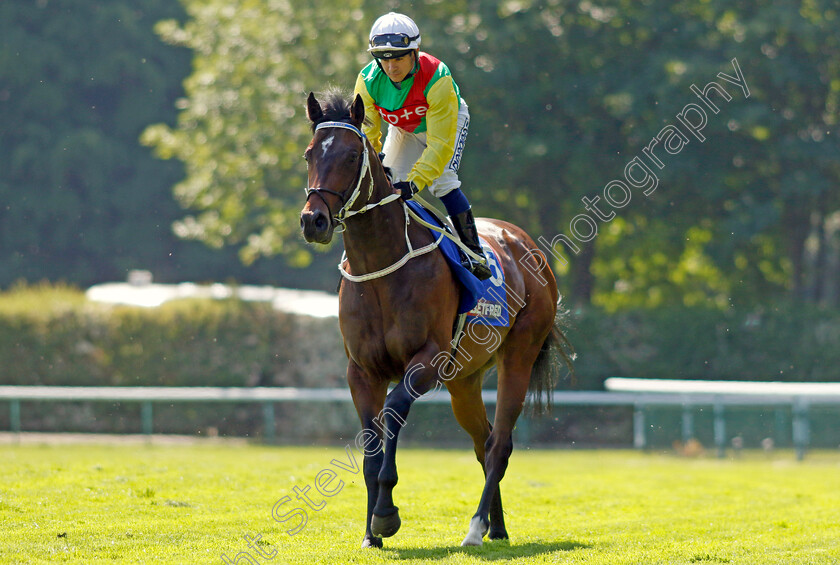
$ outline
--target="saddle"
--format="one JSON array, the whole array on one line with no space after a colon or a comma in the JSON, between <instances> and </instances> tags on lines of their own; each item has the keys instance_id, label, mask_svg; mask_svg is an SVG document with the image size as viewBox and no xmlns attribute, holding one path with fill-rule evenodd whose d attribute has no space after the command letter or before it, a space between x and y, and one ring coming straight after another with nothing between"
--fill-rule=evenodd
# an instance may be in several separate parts
<instances>
[{"instance_id":1,"label":"saddle","mask_svg":"<svg viewBox=\"0 0 840 565\"><path fill-rule=\"evenodd\" d=\"M439 247L445 258L460 288L460 295L458 313L460 314L469 312L475 307L484 290L484 284L480 281L463 265L462 252L458 246L445 236L441 241ZM423 220L444 230L450 234L454 233L448 223L437 213L432 212L432 207L424 207L416 196L411 200L407 201L406 205L418 216Z\"/></svg>"}]
</instances>

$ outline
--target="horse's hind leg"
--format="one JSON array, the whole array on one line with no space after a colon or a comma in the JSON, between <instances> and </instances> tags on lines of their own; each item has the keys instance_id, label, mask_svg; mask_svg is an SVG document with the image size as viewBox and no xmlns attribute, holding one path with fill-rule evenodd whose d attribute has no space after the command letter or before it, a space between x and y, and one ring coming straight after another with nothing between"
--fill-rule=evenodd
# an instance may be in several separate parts
<instances>
[{"instance_id":1,"label":"horse's hind leg","mask_svg":"<svg viewBox=\"0 0 840 565\"><path fill-rule=\"evenodd\" d=\"M499 355L498 372L499 380L497 402L493 427L485 445L485 485L477 510L470 523L470 530L461 545L481 545L483 536L491 525L490 512L496 500L501 508L499 484L504 476L513 447L512 434L515 423L523 408L530 380L531 369L541 346L528 343L520 346L511 340L509 335L504 347L505 351ZM493 533L501 537L507 537L506 531Z\"/></svg>"},{"instance_id":2,"label":"horse's hind leg","mask_svg":"<svg viewBox=\"0 0 840 565\"><path fill-rule=\"evenodd\" d=\"M483 371L479 371L465 378L447 382L447 387L450 393L453 412L458 422L464 430L468 432L473 441L475 454L481 466L486 478L485 451L485 445L491 433L492 427L487 419L485 406L481 396L481 390ZM490 525L489 535L490 539L508 539L505 526L499 486L492 497L489 511Z\"/></svg>"}]
</instances>

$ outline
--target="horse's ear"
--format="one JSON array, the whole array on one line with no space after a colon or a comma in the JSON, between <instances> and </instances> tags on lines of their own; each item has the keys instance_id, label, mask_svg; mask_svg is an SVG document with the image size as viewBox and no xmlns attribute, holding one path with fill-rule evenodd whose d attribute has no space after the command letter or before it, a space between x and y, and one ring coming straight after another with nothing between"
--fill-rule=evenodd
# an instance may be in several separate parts
<instances>
[{"instance_id":1,"label":"horse's ear","mask_svg":"<svg viewBox=\"0 0 840 565\"><path fill-rule=\"evenodd\" d=\"M310 121L314 123L322 119L323 115L322 109L313 92L310 92L307 101L307 115Z\"/></svg>"},{"instance_id":2,"label":"horse's ear","mask_svg":"<svg viewBox=\"0 0 840 565\"><path fill-rule=\"evenodd\" d=\"M350 115L351 119L357 127L361 127L365 117L365 111L364 102L360 94L357 94L355 97L350 110Z\"/></svg>"}]
</instances>

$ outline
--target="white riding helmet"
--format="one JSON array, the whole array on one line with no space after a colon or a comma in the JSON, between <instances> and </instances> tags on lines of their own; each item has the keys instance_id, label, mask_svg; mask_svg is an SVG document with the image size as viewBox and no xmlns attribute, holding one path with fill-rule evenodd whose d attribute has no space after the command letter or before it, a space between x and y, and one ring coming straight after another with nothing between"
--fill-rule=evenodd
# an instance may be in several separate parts
<instances>
[{"instance_id":1,"label":"white riding helmet","mask_svg":"<svg viewBox=\"0 0 840 565\"><path fill-rule=\"evenodd\" d=\"M378 18L374 23L370 31L368 52L376 58L388 59L400 57L411 51L419 48L421 41L420 31L415 22L407 15L391 12Z\"/></svg>"}]
</instances>

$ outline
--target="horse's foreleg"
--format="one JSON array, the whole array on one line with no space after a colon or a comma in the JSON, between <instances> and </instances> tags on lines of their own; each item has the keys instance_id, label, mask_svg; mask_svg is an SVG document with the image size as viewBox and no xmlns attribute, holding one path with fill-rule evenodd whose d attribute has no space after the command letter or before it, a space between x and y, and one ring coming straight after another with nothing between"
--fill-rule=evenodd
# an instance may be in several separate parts
<instances>
[{"instance_id":1,"label":"horse's foreleg","mask_svg":"<svg viewBox=\"0 0 840 565\"><path fill-rule=\"evenodd\" d=\"M354 403L362 425L362 430L356 440L356 445L364 451L363 473L367 492L367 505L365 527L365 533L362 543L362 547L382 547L382 539L371 532L371 524L374 507L378 497L379 487L378 476L382 466L383 454L383 446L381 430L375 424L376 419L382 408L387 390L387 383L372 384L359 367L351 362L348 368L347 377Z\"/></svg>"},{"instance_id":2,"label":"horse's foreleg","mask_svg":"<svg viewBox=\"0 0 840 565\"><path fill-rule=\"evenodd\" d=\"M370 526L372 534L376 536L389 537L397 533L401 525L398 509L393 502L393 490L398 481L398 477L395 458L397 440L400 430L405 423L411 404L413 400L401 382L389 393L377 423L383 429L385 450L381 465L376 478L377 482L377 497L372 513Z\"/></svg>"},{"instance_id":3,"label":"horse's foreleg","mask_svg":"<svg viewBox=\"0 0 840 565\"><path fill-rule=\"evenodd\" d=\"M393 490L398 481L396 462L396 451L399 433L406 422L411 406L415 400L432 388L436 381L436 371L430 362L437 350L435 346L428 345L412 359L406 374L400 383L388 394L377 424L382 427L384 435L385 453L378 479L379 491L371 522L371 530L374 535L389 537L395 534L399 529L401 524L398 509L393 502Z\"/></svg>"},{"instance_id":4,"label":"horse's foreleg","mask_svg":"<svg viewBox=\"0 0 840 565\"><path fill-rule=\"evenodd\" d=\"M380 448L370 455L366 452L364 460L363 471L367 492L367 499L366 524L365 534L362 543L362 547L376 547L381 548L383 545L381 537L377 537L371 530L371 524L373 516L374 507L377 501L379 489L378 476L382 465L383 455L380 442Z\"/></svg>"}]
</instances>

